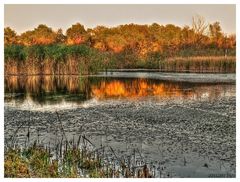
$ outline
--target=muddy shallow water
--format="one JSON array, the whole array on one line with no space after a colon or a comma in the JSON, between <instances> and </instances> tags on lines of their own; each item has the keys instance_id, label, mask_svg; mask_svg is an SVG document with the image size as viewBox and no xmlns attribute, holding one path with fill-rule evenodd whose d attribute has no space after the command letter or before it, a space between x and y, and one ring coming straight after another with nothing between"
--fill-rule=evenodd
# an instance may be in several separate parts
<instances>
[{"instance_id":1,"label":"muddy shallow water","mask_svg":"<svg viewBox=\"0 0 240 182\"><path fill-rule=\"evenodd\" d=\"M228 83L194 83L143 78L109 78L87 79L83 81L78 78L66 78L62 80L51 78L5 78L5 145L12 143L24 146L26 142L26 134L30 131L30 142L37 140L46 144L57 142L61 139L60 123L57 119L56 110L58 113L65 132L69 139L76 138L80 135L85 135L97 148L102 145L112 147L117 156L130 156L136 149L146 163L156 166L160 165L162 169L161 173L155 176L160 177L191 177L234 177L236 162L235 156L236 128L236 101L235 86L232 82Z\"/></svg>"}]
</instances>

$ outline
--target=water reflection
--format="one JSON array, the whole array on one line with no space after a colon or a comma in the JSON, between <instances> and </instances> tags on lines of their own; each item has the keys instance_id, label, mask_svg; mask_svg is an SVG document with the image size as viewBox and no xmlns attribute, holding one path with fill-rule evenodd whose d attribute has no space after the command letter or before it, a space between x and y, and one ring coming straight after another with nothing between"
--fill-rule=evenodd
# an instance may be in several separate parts
<instances>
[{"instance_id":1,"label":"water reflection","mask_svg":"<svg viewBox=\"0 0 240 182\"><path fill-rule=\"evenodd\" d=\"M125 82L117 80L110 81L110 82L106 81L102 81L99 85L95 86L92 87L92 92L93 96L101 99L110 98L134 98L150 96L170 97L173 96L186 97L190 96L189 97L193 95L193 93L190 89L182 88L181 89L181 85L175 83L150 81L141 79L136 79L129 82Z\"/></svg>"},{"instance_id":2,"label":"water reflection","mask_svg":"<svg viewBox=\"0 0 240 182\"><path fill-rule=\"evenodd\" d=\"M90 99L95 98L100 100L109 99L136 99L150 97L156 97L156 99L168 98L193 99L203 99L201 98L213 99L221 97L235 95L235 85L223 84L197 83L175 82L158 80L137 78L119 78L97 77L60 76L56 77L52 76L5 76L5 102L18 101L18 103L22 103L27 99L31 99L34 103L43 104L54 104L64 102L68 102L78 104Z\"/></svg>"}]
</instances>

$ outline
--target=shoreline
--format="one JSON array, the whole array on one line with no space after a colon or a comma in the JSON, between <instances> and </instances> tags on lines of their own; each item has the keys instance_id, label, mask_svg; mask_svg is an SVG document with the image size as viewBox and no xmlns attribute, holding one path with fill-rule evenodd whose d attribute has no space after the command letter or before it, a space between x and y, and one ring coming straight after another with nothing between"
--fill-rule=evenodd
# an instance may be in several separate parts
<instances>
[{"instance_id":1,"label":"shoreline","mask_svg":"<svg viewBox=\"0 0 240 182\"><path fill-rule=\"evenodd\" d=\"M86 75L72 74L68 74L54 75L50 74L22 75L4 75L4 77L26 77L37 76L42 77L46 76L61 77L69 76L70 77L93 77L125 78L130 78L151 79L156 79L161 80L181 82L202 83L227 83L236 84L236 73L187 73L165 72L154 72L134 71L135 72L130 71L118 70L119 71L115 70L116 71L100 72L98 74Z\"/></svg>"}]
</instances>

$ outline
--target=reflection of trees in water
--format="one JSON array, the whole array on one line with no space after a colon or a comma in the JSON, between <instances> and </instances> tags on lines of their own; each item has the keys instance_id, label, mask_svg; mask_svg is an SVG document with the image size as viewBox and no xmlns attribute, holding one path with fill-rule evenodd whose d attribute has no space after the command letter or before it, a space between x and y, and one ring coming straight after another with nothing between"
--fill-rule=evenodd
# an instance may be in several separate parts
<instances>
[{"instance_id":1,"label":"reflection of trees in water","mask_svg":"<svg viewBox=\"0 0 240 182\"><path fill-rule=\"evenodd\" d=\"M129 81L125 81L118 79L113 80L108 80L102 81L97 85L92 85L92 96L100 99L117 97L118 98L134 98L146 96L157 96L163 98L175 97L186 98L200 98L206 96L210 98L210 99L214 99L220 96L221 94L229 91L229 85L222 85L218 84L212 85L213 84L187 83L179 82L161 81L157 80L137 79L133 79Z\"/></svg>"},{"instance_id":2,"label":"reflection of trees in water","mask_svg":"<svg viewBox=\"0 0 240 182\"><path fill-rule=\"evenodd\" d=\"M227 93L236 86L232 85L198 83L192 83L176 82L156 80L147 79L113 78L91 77L65 76L5 76L5 93L15 94L18 93L23 93L17 97L9 97L5 100L18 99L21 103L28 95L34 102L44 103L48 101L51 102L61 102L62 100L76 102L80 102L92 98L104 99L109 98L135 98L147 96L157 96L161 98L167 98L176 97L188 99L189 98L194 98L198 99L204 97L211 99L214 99Z\"/></svg>"},{"instance_id":3,"label":"reflection of trees in water","mask_svg":"<svg viewBox=\"0 0 240 182\"><path fill-rule=\"evenodd\" d=\"M5 93L23 93L23 95L28 96L34 101L42 103L45 103L46 101L59 102L64 99L68 100L71 97L76 97L78 98L73 98L76 102L88 99L89 86L87 78L80 77L58 76L57 77L53 76L9 76L5 78Z\"/></svg>"}]
</instances>

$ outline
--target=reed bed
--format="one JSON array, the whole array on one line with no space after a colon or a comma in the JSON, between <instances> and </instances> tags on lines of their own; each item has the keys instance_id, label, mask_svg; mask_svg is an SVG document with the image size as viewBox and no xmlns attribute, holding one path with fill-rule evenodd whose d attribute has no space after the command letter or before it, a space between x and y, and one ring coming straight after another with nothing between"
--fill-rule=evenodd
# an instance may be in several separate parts
<instances>
[{"instance_id":1,"label":"reed bed","mask_svg":"<svg viewBox=\"0 0 240 182\"><path fill-rule=\"evenodd\" d=\"M19 45L13 45L5 46L4 51L4 58L5 62L4 66L5 70L5 75L68 75L78 75L94 73L101 69L103 65L102 63L105 58L105 54L98 51L85 45L75 45L69 46L59 44L55 45L38 45L27 47Z\"/></svg>"},{"instance_id":2,"label":"reed bed","mask_svg":"<svg viewBox=\"0 0 240 182\"><path fill-rule=\"evenodd\" d=\"M194 57L179 57L169 58L163 61L159 61L159 69L160 71L179 72L188 72L207 73L205 72L214 73L235 73L236 71L236 57L232 56L227 57L223 56L198 56Z\"/></svg>"},{"instance_id":3,"label":"reed bed","mask_svg":"<svg viewBox=\"0 0 240 182\"><path fill-rule=\"evenodd\" d=\"M236 56L230 56L213 55L209 56L195 56L173 57L166 56L162 53L150 54L144 57L140 57L136 54L129 52L111 53L113 52L103 52L85 45L67 45L57 44L55 45L38 45L26 47L19 45L9 45L4 47L4 56L5 62L4 67L5 71L5 75L81 75L94 74L100 71L111 69L127 69L136 68L159 69L159 71L184 72L192 72L235 73L236 65Z\"/></svg>"}]
</instances>

